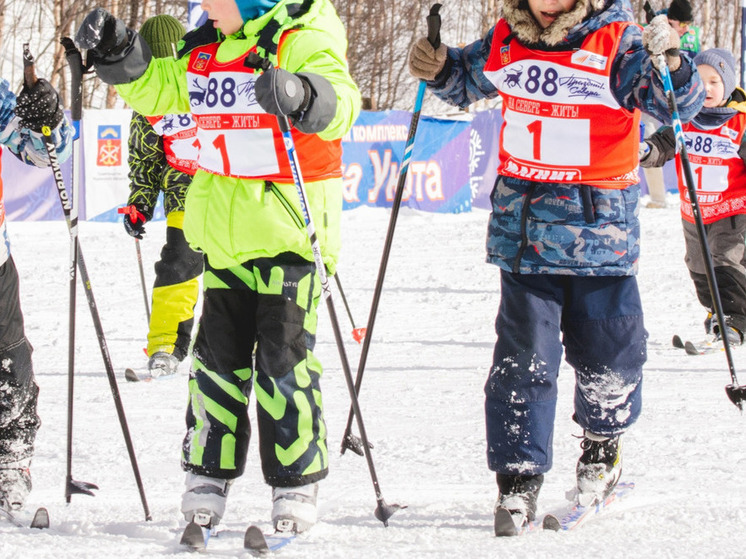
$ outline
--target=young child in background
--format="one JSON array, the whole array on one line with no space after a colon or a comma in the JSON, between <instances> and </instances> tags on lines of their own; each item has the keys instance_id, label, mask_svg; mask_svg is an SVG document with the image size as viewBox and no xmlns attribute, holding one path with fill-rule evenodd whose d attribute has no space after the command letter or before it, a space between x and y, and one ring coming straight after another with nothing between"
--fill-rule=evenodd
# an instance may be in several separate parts
<instances>
[{"instance_id":1,"label":"young child in background","mask_svg":"<svg viewBox=\"0 0 746 559\"><path fill-rule=\"evenodd\" d=\"M156 276L152 294L152 308L149 325L147 349L149 377L176 374L180 362L187 356L194 322L194 310L199 294L199 279L203 266L202 254L190 248L184 236L183 227L186 194L197 166L196 127L190 113L150 117L133 112L128 143L130 190L127 211L122 219L127 233L140 240L145 233L145 225L152 217L160 192L163 191L163 204L167 222L166 242L161 251L160 259L155 265ZM155 58L174 58L185 30L181 23L172 16L163 14L151 17L141 26L140 35L148 45Z\"/></svg>"},{"instance_id":2,"label":"young child in background","mask_svg":"<svg viewBox=\"0 0 746 559\"><path fill-rule=\"evenodd\" d=\"M726 340L733 345L742 345L746 328L746 136L746 93L736 85L736 64L733 55L725 49L709 49L698 54L694 60L706 90L706 98L702 109L683 129L702 219L705 226L707 244L713 260L715 274L726 322ZM642 143L641 153L647 152L641 160L642 167L659 166L676 156L678 164L678 183L686 251L685 262L692 278L699 301L708 310L705 322L705 331L718 339L723 338L713 313L713 305L705 271L705 265L689 198L672 127L663 127Z\"/></svg>"}]
</instances>

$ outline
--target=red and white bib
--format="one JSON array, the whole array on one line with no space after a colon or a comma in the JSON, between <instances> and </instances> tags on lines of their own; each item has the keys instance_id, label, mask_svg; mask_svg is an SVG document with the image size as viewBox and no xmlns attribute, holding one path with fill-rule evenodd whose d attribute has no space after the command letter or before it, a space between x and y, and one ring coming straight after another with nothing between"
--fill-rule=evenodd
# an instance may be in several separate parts
<instances>
[{"instance_id":1,"label":"red and white bib","mask_svg":"<svg viewBox=\"0 0 746 559\"><path fill-rule=\"evenodd\" d=\"M175 169L193 175L197 168L198 151L197 146L197 128L190 114L181 114L150 117L146 117L157 134L163 138L163 146L167 162Z\"/></svg>"},{"instance_id":2,"label":"red and white bib","mask_svg":"<svg viewBox=\"0 0 746 559\"><path fill-rule=\"evenodd\" d=\"M213 43L192 51L187 72L187 77L192 114L197 126L198 166L212 173L227 176L287 182L294 182L276 117L265 112L256 101L254 86L259 74L244 65L245 54L234 60L224 63L217 62L216 55L219 44ZM325 141L314 134L302 134L293 128L292 132L304 179L319 180L341 176L341 140Z\"/></svg>"},{"instance_id":3,"label":"red and white bib","mask_svg":"<svg viewBox=\"0 0 746 559\"><path fill-rule=\"evenodd\" d=\"M501 19L495 28L490 55L484 69L485 76L495 85L503 99L502 112L504 121L500 135L500 157L499 174L541 182L580 183L606 188L622 188L638 182L639 111L629 111L621 107L613 96L610 80L611 69L623 31L631 22L614 22L589 35L578 50L555 52L533 50L522 45L516 40L504 42L511 32L507 23Z\"/></svg>"},{"instance_id":4,"label":"red and white bib","mask_svg":"<svg viewBox=\"0 0 746 559\"><path fill-rule=\"evenodd\" d=\"M691 123L684 124L683 128L689 161L701 215L704 223L710 223L732 215L746 213L746 165L738 153L743 136L746 131L746 114L739 113L719 128L710 130L701 130ZM681 165L681 157L677 153L676 158L682 217L689 222L694 223L692 208Z\"/></svg>"}]
</instances>

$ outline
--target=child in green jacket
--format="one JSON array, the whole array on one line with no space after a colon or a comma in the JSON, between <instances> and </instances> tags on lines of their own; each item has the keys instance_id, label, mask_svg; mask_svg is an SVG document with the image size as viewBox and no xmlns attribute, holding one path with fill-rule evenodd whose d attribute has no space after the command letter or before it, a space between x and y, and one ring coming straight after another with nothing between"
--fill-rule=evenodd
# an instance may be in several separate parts
<instances>
[{"instance_id":1,"label":"child in green jacket","mask_svg":"<svg viewBox=\"0 0 746 559\"><path fill-rule=\"evenodd\" d=\"M197 124L198 167L187 195L184 232L191 246L205 253L204 306L194 346L182 464L187 473L187 490L181 503L186 519L211 527L223 516L228 487L244 471L250 430L246 406L252 386L256 394L260 453L265 480L273 489L272 519L276 530L302 532L315 523L317 482L327 476L328 456L320 386L321 366L313 353L320 288L309 241L276 116L288 116L325 264L333 274L339 251L342 198L341 140L359 113L360 94L347 69L345 30L329 0L312 0L299 4L283 0L215 0L202 3L212 21L186 37L180 60L154 59L140 37L101 8L89 13L75 36L79 46L88 49L100 79L117 86L118 93L137 111L147 115L191 113ZM249 53L268 59L273 67L263 73Z\"/></svg>"}]
</instances>

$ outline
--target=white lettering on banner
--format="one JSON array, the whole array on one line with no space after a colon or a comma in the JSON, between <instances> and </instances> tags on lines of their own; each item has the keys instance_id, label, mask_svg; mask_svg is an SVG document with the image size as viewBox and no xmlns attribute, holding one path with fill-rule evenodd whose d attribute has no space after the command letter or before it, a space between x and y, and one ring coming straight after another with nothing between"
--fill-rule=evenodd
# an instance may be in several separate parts
<instances>
[{"instance_id":1,"label":"white lettering on banner","mask_svg":"<svg viewBox=\"0 0 746 559\"><path fill-rule=\"evenodd\" d=\"M416 201L423 201L426 195L429 200L442 200L443 198L440 166L435 161L419 162L413 162L410 167L409 175L407 178L407 189L408 195L406 199L410 198L412 190L414 190Z\"/></svg>"},{"instance_id":2,"label":"white lettering on banner","mask_svg":"<svg viewBox=\"0 0 746 559\"><path fill-rule=\"evenodd\" d=\"M438 162L433 160L426 161L411 161L402 194L402 201L408 201L414 191L415 200L420 201L427 199L433 201L443 200L442 170ZM394 201L396 187L399 181L399 165L397 161L392 161L391 150L384 150L383 159L377 150L371 150L368 152L374 171L374 187L368 191L368 201L373 204L378 200L379 194L385 182L385 195L387 201Z\"/></svg>"},{"instance_id":3,"label":"white lettering on banner","mask_svg":"<svg viewBox=\"0 0 746 559\"><path fill-rule=\"evenodd\" d=\"M406 141L408 137L408 128L404 125L359 125L352 127L351 134L351 140L355 142L381 142Z\"/></svg>"},{"instance_id":4,"label":"white lettering on banner","mask_svg":"<svg viewBox=\"0 0 746 559\"><path fill-rule=\"evenodd\" d=\"M342 165L342 170L343 176L342 180L343 188L343 197L346 202L359 202L358 189L363 177L363 171L362 166L358 163L353 163L348 166Z\"/></svg>"},{"instance_id":5,"label":"white lettering on banner","mask_svg":"<svg viewBox=\"0 0 746 559\"><path fill-rule=\"evenodd\" d=\"M368 191L368 201L371 203L375 203L377 199L381 188L386 178L388 177L391 165L391 150L384 150L384 156L382 162L378 150L369 150L368 153L370 159L373 166L374 176L374 187Z\"/></svg>"}]
</instances>

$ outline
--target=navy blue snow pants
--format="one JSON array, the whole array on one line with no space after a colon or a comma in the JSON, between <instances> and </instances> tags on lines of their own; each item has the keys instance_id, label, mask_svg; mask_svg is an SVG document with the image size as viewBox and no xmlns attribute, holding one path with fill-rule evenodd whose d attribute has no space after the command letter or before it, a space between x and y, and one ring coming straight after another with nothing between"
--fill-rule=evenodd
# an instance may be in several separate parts
<instances>
[{"instance_id":1,"label":"navy blue snow pants","mask_svg":"<svg viewBox=\"0 0 746 559\"><path fill-rule=\"evenodd\" d=\"M489 468L501 474L538 474L548 472L552 465L552 442L557 396L557 379L564 346L566 361L575 369L574 420L585 430L608 436L621 434L638 418L641 408L642 364L646 361L646 337L640 298L635 276L585 277L558 275L520 275L503 271L501 275L501 301L496 321L497 342L494 351L493 364L485 389L486 428Z\"/></svg>"}]
</instances>

